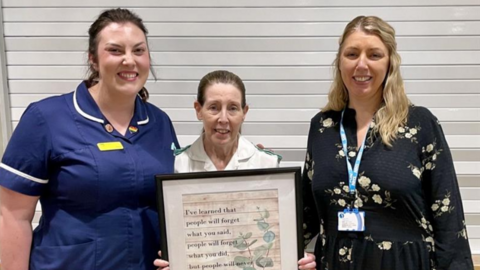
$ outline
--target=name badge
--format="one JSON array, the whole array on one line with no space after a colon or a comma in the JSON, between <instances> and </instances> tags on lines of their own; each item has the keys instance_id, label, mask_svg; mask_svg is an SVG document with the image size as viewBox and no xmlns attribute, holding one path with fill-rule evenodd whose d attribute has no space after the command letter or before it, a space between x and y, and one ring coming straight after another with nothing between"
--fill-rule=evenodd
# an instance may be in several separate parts
<instances>
[{"instance_id":1,"label":"name badge","mask_svg":"<svg viewBox=\"0 0 480 270\"><path fill-rule=\"evenodd\" d=\"M363 211L358 211L358 209L351 210L345 209L344 211L340 212L338 212L338 231L354 231L361 232L365 230L365 212Z\"/></svg>"},{"instance_id":2,"label":"name badge","mask_svg":"<svg viewBox=\"0 0 480 270\"><path fill-rule=\"evenodd\" d=\"M106 142L98 143L97 145L100 151L109 151L120 150L124 149L122 143L117 141L118 142Z\"/></svg>"}]
</instances>

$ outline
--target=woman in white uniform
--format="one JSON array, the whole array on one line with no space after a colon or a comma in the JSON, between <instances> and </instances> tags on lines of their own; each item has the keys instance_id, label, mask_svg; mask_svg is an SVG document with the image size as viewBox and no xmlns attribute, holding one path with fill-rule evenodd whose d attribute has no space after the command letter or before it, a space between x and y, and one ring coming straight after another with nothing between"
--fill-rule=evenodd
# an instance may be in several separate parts
<instances>
[{"instance_id":1,"label":"woman in white uniform","mask_svg":"<svg viewBox=\"0 0 480 270\"><path fill-rule=\"evenodd\" d=\"M258 147L243 137L240 132L249 108L246 102L245 86L240 78L232 72L222 70L218 70L207 74L201 80L198 87L197 99L194 103L197 118L203 122L203 131L200 137L191 145L175 150L175 173L249 169L278 167L282 156ZM299 269L315 269L315 257L310 254L299 261ZM163 270L169 270L167 261L157 259L154 264Z\"/></svg>"},{"instance_id":2,"label":"woman in white uniform","mask_svg":"<svg viewBox=\"0 0 480 270\"><path fill-rule=\"evenodd\" d=\"M240 134L241 126L247 114L249 108L246 103L245 92L245 87L241 79L236 75L228 71L218 70L207 74L201 80L198 87L197 99L194 103L197 118L203 122L203 131L200 137L191 145L175 151L175 173L228 170L263 168L278 167L281 156L259 148L245 138Z\"/></svg>"}]
</instances>

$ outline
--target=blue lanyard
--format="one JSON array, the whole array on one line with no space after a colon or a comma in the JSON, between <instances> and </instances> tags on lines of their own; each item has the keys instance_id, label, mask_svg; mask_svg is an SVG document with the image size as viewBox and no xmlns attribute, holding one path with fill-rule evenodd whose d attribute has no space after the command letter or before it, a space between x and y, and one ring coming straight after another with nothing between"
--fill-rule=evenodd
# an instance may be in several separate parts
<instances>
[{"instance_id":1,"label":"blue lanyard","mask_svg":"<svg viewBox=\"0 0 480 270\"><path fill-rule=\"evenodd\" d=\"M343 147L343 151L346 159L347 166L349 178L349 192L354 195L356 188L356 183L358 176L358 172L365 145L366 138L368 133L368 129L363 140L361 147L359 148L353 170L348 158L348 150L347 145L348 147L345 131L343 125L343 120L345 109L344 109L341 114L340 129L340 134Z\"/></svg>"}]
</instances>

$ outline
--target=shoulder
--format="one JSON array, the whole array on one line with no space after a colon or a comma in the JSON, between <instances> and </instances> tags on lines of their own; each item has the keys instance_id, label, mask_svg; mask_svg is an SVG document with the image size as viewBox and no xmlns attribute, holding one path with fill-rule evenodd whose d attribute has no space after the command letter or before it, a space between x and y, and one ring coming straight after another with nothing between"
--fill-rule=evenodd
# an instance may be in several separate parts
<instances>
[{"instance_id":1,"label":"shoulder","mask_svg":"<svg viewBox=\"0 0 480 270\"><path fill-rule=\"evenodd\" d=\"M183 148L174 149L173 148L175 157L182 156L186 156L186 151L191 148L191 145L187 145L189 146L181 147Z\"/></svg>"},{"instance_id":2,"label":"shoulder","mask_svg":"<svg viewBox=\"0 0 480 270\"><path fill-rule=\"evenodd\" d=\"M322 123L323 125L324 121L326 124L332 123L332 125L337 123L340 120L341 112L335 111L330 111L332 110L328 111L321 111L316 114L311 120L311 123L314 124Z\"/></svg>"},{"instance_id":3,"label":"shoulder","mask_svg":"<svg viewBox=\"0 0 480 270\"><path fill-rule=\"evenodd\" d=\"M424 107L420 106L411 105L409 109L408 120L409 124L420 125L438 125L440 124L437 117L428 109Z\"/></svg>"},{"instance_id":4,"label":"shoulder","mask_svg":"<svg viewBox=\"0 0 480 270\"><path fill-rule=\"evenodd\" d=\"M281 160L282 160L282 156L270 150L260 148L256 145L246 139L242 136L239 138L243 141L242 145L245 145L242 147L248 148L248 151L242 151L245 153L249 152L252 153L250 158L251 162L259 163L254 167L277 167Z\"/></svg>"}]
</instances>

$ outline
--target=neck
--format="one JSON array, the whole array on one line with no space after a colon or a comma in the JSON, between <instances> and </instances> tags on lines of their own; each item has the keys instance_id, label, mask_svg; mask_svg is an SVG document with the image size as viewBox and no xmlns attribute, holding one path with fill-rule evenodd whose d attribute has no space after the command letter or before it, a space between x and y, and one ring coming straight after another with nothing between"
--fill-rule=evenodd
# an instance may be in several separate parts
<instances>
[{"instance_id":1,"label":"neck","mask_svg":"<svg viewBox=\"0 0 480 270\"><path fill-rule=\"evenodd\" d=\"M220 146L215 145L209 141L205 139L204 135L203 140L204 148L206 153L217 169L218 170L224 170L230 161L237 149L238 145L238 139L231 144Z\"/></svg>"},{"instance_id":2,"label":"neck","mask_svg":"<svg viewBox=\"0 0 480 270\"><path fill-rule=\"evenodd\" d=\"M371 97L363 99L353 98L351 96L348 105L348 107L354 109L356 112L356 116L357 122L369 122L373 116L380 107L382 103L382 99L380 95L379 97Z\"/></svg>"},{"instance_id":3,"label":"neck","mask_svg":"<svg viewBox=\"0 0 480 270\"><path fill-rule=\"evenodd\" d=\"M89 89L89 91L99 107L103 115L111 122L118 123L124 125L128 125L134 113L135 101L135 97L127 96L123 96L116 93L114 94L110 90L105 87L100 82Z\"/></svg>"}]
</instances>

